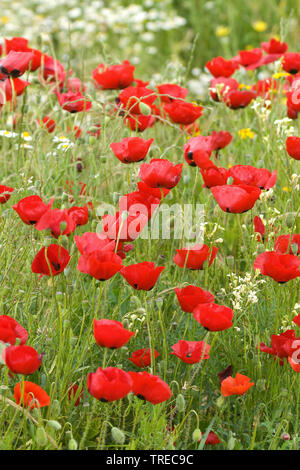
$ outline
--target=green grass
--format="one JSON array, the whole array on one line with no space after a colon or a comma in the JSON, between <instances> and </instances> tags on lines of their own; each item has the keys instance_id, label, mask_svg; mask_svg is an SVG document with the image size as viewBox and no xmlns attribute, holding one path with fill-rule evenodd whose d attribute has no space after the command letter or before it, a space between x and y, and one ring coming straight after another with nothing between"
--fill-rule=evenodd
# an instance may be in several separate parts
<instances>
[{"instance_id":1,"label":"green grass","mask_svg":"<svg viewBox=\"0 0 300 470\"><path fill-rule=\"evenodd\" d=\"M119 34L109 31L107 42L101 43L97 35L83 33L90 38L89 46L84 45L78 32L50 31L50 41L43 45L50 54L53 44L56 55L67 66L62 54L68 54L73 72L89 84L87 92L93 102L93 109L87 114L72 115L59 109L55 97L40 85L35 75L25 96L18 98L16 113L22 117L16 132L27 131L32 136L31 149L23 149L20 138L9 139L2 136L0 157L1 183L16 188L12 198L0 208L0 313L13 316L29 333L28 344L44 354L42 368L27 379L42 386L51 396L50 407L28 412L16 406L13 397L13 388L18 379L9 377L7 367L0 370L0 449L71 449L75 440L79 449L198 449L191 436L197 427L203 432L211 428L222 439L217 449L299 449L300 377L287 364L282 367L269 356L258 351L255 346L262 341L270 345L270 336L291 328L295 305L299 300L299 279L279 286L267 276L263 284L252 268L256 253L272 248L272 239L263 246L257 243L253 226L253 216L262 214L266 220L278 227L278 234L299 233L299 217L291 224L286 223L287 214L298 215L300 199L298 190L292 187L291 176L299 171L299 164L285 153L285 131L277 132L274 121L285 117L285 108L279 94L266 119L249 107L245 110L233 111L203 98L204 112L199 122L203 135L209 134L213 130L229 130L234 140L220 155L220 165L250 164L278 171L278 179L271 198L257 202L252 211L242 214L225 214L218 208L208 189L203 189L201 175L197 169L184 165L181 182L165 199L165 203L204 204L206 225L205 242L211 245L221 238L218 255L211 267L201 271L180 270L172 260L176 252L185 242L180 240L137 240L123 264L151 261L166 266L155 288L146 294L132 289L119 274L102 284L77 270L78 253L73 236L60 238L59 242L69 250L72 258L66 271L53 279L44 278L40 281L31 271L32 260L42 246L53 242L54 238L22 223L11 206L29 194L38 194L46 201L55 196L55 207L70 207L71 202L66 190L66 181L83 182L95 208L87 226L75 230L77 234L97 230L97 207L104 203L117 205L118 196L136 190L139 164L125 167L111 154L110 143L135 134L124 126L122 120L103 107L103 102L110 104L119 93L96 91L92 85L91 70L106 57L113 62L131 57L137 38L124 28L124 37L128 37L128 47L119 48ZM234 2L216 2L213 9L203 11L204 1L172 2L178 14L187 17L187 24L182 30L158 33L154 43L159 48L156 56L141 55L136 76L147 79L158 70L166 80L175 76L169 60L183 62L189 78L189 67L202 67L206 60L216 55L234 55L249 44L256 46L273 32L279 34L279 18L288 19L292 8L298 12L298 2L268 2L268 7L253 1L248 11ZM160 351L152 371L168 383L174 393L169 401L155 406L142 402L132 395L114 403L98 403L86 390L86 376L102 365L137 371L128 359L132 351L149 346ZM218 303L233 307L238 291L240 308L234 310L234 328L218 333L208 333L187 313L181 311L173 289L186 283L197 285L212 292ZM188 137L177 127L162 122L141 134L145 138L155 138L147 160L163 155L173 162L183 162L183 149ZM105 352L95 344L92 327L94 317L121 320L126 328L139 331L124 348ZM172 345L181 339L193 341L204 339L211 345L210 359L194 366L186 365L170 354ZM255 384L244 396L222 399L217 374L231 364L234 370L250 377ZM68 399L68 388L72 383L82 384L85 396L77 408ZM58 123L53 135L43 131L35 122L46 114L50 115ZM53 136L67 135L75 145L65 152L57 150ZM11 129L12 110L6 105L0 116L0 129ZM297 43L296 26L287 22L285 28L291 51ZM229 26L231 30L228 43L214 36L217 25ZM256 33L250 25L255 20L265 20L269 29L264 33ZM90 138L85 132L98 122L102 129L100 139ZM126 437L121 446L112 438L111 427L121 429ZM83 136L79 140L66 132L76 124L83 128ZM256 134L254 139L241 139L237 131L248 127ZM74 204L81 205L87 201L74 188ZM253 84L258 75L254 71L241 80ZM185 402L184 410L176 405L179 395L183 395ZM251 303L248 295L254 290L259 302ZM82 172L76 171L79 159L83 167ZM291 123L297 135L298 120ZM290 434L290 440L282 440L283 433ZM18 30L12 34L22 34L22 21ZM178 79L185 83L184 71ZM47 436L41 435L40 427L46 430ZM24 29L31 21L24 18ZM32 39L31 46L40 45ZM188 95L191 100L199 97Z\"/></svg>"}]
</instances>

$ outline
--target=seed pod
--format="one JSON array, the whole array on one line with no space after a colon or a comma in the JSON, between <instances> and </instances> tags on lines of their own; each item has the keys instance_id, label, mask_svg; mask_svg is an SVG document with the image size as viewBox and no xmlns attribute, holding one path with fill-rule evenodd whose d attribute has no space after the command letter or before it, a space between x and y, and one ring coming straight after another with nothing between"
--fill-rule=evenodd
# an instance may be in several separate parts
<instances>
[{"instance_id":1,"label":"seed pod","mask_svg":"<svg viewBox=\"0 0 300 470\"><path fill-rule=\"evenodd\" d=\"M111 429L112 439L118 444L123 445L125 441L125 435L123 432L123 431L116 427L114 427Z\"/></svg>"},{"instance_id":2,"label":"seed pod","mask_svg":"<svg viewBox=\"0 0 300 470\"><path fill-rule=\"evenodd\" d=\"M56 431L60 431L62 427L60 423L58 421L54 420L49 420L47 423L48 427L49 426Z\"/></svg>"},{"instance_id":3,"label":"seed pod","mask_svg":"<svg viewBox=\"0 0 300 470\"><path fill-rule=\"evenodd\" d=\"M201 440L202 434L200 429L198 428L197 428L193 431L192 438L193 442L199 442Z\"/></svg>"},{"instance_id":4,"label":"seed pod","mask_svg":"<svg viewBox=\"0 0 300 470\"><path fill-rule=\"evenodd\" d=\"M35 439L38 445L42 447L45 447L48 441L46 433L44 427L41 426L37 428L35 436Z\"/></svg>"},{"instance_id":5,"label":"seed pod","mask_svg":"<svg viewBox=\"0 0 300 470\"><path fill-rule=\"evenodd\" d=\"M72 437L69 441L68 445L68 449L71 450L77 450L78 446L77 441Z\"/></svg>"},{"instance_id":6,"label":"seed pod","mask_svg":"<svg viewBox=\"0 0 300 470\"><path fill-rule=\"evenodd\" d=\"M151 110L150 106L149 106L145 103L144 102L140 102L139 104L139 108L141 112L141 114L148 116L151 114Z\"/></svg>"},{"instance_id":7,"label":"seed pod","mask_svg":"<svg viewBox=\"0 0 300 470\"><path fill-rule=\"evenodd\" d=\"M182 394L179 394L176 399L176 407L179 412L184 412L186 407L185 400Z\"/></svg>"}]
</instances>

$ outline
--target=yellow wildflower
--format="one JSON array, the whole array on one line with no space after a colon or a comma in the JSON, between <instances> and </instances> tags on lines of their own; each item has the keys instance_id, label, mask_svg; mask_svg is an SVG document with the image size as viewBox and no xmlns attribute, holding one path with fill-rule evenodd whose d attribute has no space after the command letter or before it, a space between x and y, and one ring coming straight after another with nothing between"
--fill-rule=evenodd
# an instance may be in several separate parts
<instances>
[{"instance_id":1,"label":"yellow wildflower","mask_svg":"<svg viewBox=\"0 0 300 470\"><path fill-rule=\"evenodd\" d=\"M10 19L6 16L1 16L0 19L2 23L2 24L6 24L9 20Z\"/></svg>"},{"instance_id":2,"label":"yellow wildflower","mask_svg":"<svg viewBox=\"0 0 300 470\"><path fill-rule=\"evenodd\" d=\"M262 21L257 21L252 24L253 29L258 32L264 32L267 28L268 26L266 22Z\"/></svg>"},{"instance_id":3,"label":"yellow wildflower","mask_svg":"<svg viewBox=\"0 0 300 470\"><path fill-rule=\"evenodd\" d=\"M285 72L279 72L272 75L272 77L276 79L283 78L281 77L286 77L292 74Z\"/></svg>"},{"instance_id":4,"label":"yellow wildflower","mask_svg":"<svg viewBox=\"0 0 300 470\"><path fill-rule=\"evenodd\" d=\"M224 37L229 35L230 33L230 28L221 25L217 27L215 31L216 36L220 37Z\"/></svg>"},{"instance_id":5,"label":"yellow wildflower","mask_svg":"<svg viewBox=\"0 0 300 470\"><path fill-rule=\"evenodd\" d=\"M239 136L243 139L249 138L252 139L255 137L255 133L249 128L243 128L238 131Z\"/></svg>"},{"instance_id":6,"label":"yellow wildflower","mask_svg":"<svg viewBox=\"0 0 300 470\"><path fill-rule=\"evenodd\" d=\"M250 90L252 87L249 85L243 84L245 83L240 83L239 85L239 89L245 89Z\"/></svg>"}]
</instances>

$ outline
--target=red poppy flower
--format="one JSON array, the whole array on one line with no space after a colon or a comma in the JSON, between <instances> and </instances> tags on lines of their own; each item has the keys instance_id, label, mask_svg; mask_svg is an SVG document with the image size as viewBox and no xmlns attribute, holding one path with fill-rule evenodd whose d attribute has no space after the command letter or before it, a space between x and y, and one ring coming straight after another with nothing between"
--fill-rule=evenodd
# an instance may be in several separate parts
<instances>
[{"instance_id":1,"label":"red poppy flower","mask_svg":"<svg viewBox=\"0 0 300 470\"><path fill-rule=\"evenodd\" d=\"M119 98L120 102L131 114L142 114L142 110L140 108L140 103L144 103L150 107L153 104L157 97L156 93L151 89L141 86L134 87L130 86L121 91Z\"/></svg>"},{"instance_id":2,"label":"red poppy flower","mask_svg":"<svg viewBox=\"0 0 300 470\"><path fill-rule=\"evenodd\" d=\"M12 37L14 38L10 39L5 38L5 52L7 55L10 51L25 52L30 52L34 55L33 56L32 60L29 65L29 69L30 71L34 71L40 66L41 60L42 52L36 49L30 48L28 46L28 39L21 37Z\"/></svg>"},{"instance_id":3,"label":"red poppy flower","mask_svg":"<svg viewBox=\"0 0 300 470\"><path fill-rule=\"evenodd\" d=\"M11 194L14 190L15 189L4 185L0 185L0 204L4 204L5 203L10 199L11 195Z\"/></svg>"},{"instance_id":4,"label":"red poppy flower","mask_svg":"<svg viewBox=\"0 0 300 470\"><path fill-rule=\"evenodd\" d=\"M179 182L181 177L182 168L183 164L179 164L175 165L168 160L164 159L153 159L148 163L141 164L140 169L139 175L143 182L149 186L153 188L157 188L161 187L171 189L176 186Z\"/></svg>"},{"instance_id":5,"label":"red poppy flower","mask_svg":"<svg viewBox=\"0 0 300 470\"><path fill-rule=\"evenodd\" d=\"M283 55L282 65L281 63L281 65L284 71L285 71L292 74L297 74L300 70L300 53L296 53L288 52Z\"/></svg>"},{"instance_id":6,"label":"red poppy flower","mask_svg":"<svg viewBox=\"0 0 300 470\"><path fill-rule=\"evenodd\" d=\"M266 346L264 343L260 343L259 349L263 352L272 355L274 359L277 357L280 359L279 364L282 365L284 364L284 359L286 359L290 356L292 356L293 352L296 351L297 346L295 346L295 341L299 340L300 338L296 338L294 330L286 330L285 332L278 335L271 335L271 347Z\"/></svg>"},{"instance_id":7,"label":"red poppy flower","mask_svg":"<svg viewBox=\"0 0 300 470\"><path fill-rule=\"evenodd\" d=\"M233 109L237 109L244 108L249 105L252 100L256 98L256 95L254 91L248 90L243 91L237 90L232 90L232 88L229 92L224 95L224 102L229 108Z\"/></svg>"},{"instance_id":8,"label":"red poppy flower","mask_svg":"<svg viewBox=\"0 0 300 470\"><path fill-rule=\"evenodd\" d=\"M210 189L213 195L220 207L224 212L235 213L242 213L252 209L256 201L259 197L261 193L260 189L254 186L250 186L243 184L239 185L229 185L215 186Z\"/></svg>"},{"instance_id":9,"label":"red poppy flower","mask_svg":"<svg viewBox=\"0 0 300 470\"><path fill-rule=\"evenodd\" d=\"M127 358L138 367L141 368L149 366L151 363L151 353L150 349L143 348L132 352L131 357ZM159 355L158 351L154 350L154 358L156 359Z\"/></svg>"},{"instance_id":10,"label":"red poppy flower","mask_svg":"<svg viewBox=\"0 0 300 470\"><path fill-rule=\"evenodd\" d=\"M262 253L256 258L253 265L254 269L259 269L261 274L272 277L276 281L280 283L284 283L289 281L295 278L300 277L300 272L299 268L300 264L300 259L296 256L271 251Z\"/></svg>"},{"instance_id":11,"label":"red poppy flower","mask_svg":"<svg viewBox=\"0 0 300 470\"><path fill-rule=\"evenodd\" d=\"M182 87L176 84L171 84L167 83L165 84L157 85L158 93L159 91L160 98L163 103L169 103L173 100L177 98L178 99L185 99L185 98L188 93L188 89Z\"/></svg>"},{"instance_id":12,"label":"red poppy flower","mask_svg":"<svg viewBox=\"0 0 300 470\"><path fill-rule=\"evenodd\" d=\"M218 248L214 246L210 249L207 245L203 244L201 245L195 245L194 247L178 249L176 250L177 254L175 255L174 260L175 264L180 267L194 270L195 269L203 269L203 265L206 260L208 260L208 265L211 265L218 251Z\"/></svg>"},{"instance_id":13,"label":"red poppy flower","mask_svg":"<svg viewBox=\"0 0 300 470\"><path fill-rule=\"evenodd\" d=\"M207 439L206 437L205 445L216 445L220 443L221 442L217 435L212 431L211 430L208 434ZM202 438L205 434L206 433L202 433ZM201 440L200 438L200 440L199 443Z\"/></svg>"},{"instance_id":14,"label":"red poppy flower","mask_svg":"<svg viewBox=\"0 0 300 470\"><path fill-rule=\"evenodd\" d=\"M141 233L148 222L148 215L145 215L145 213L132 213L128 215L125 219L122 217L122 213L117 212L115 215L106 215L102 217L103 223L103 232L108 238L121 241L132 241L136 239ZM143 205L143 209L147 212L147 207Z\"/></svg>"},{"instance_id":15,"label":"red poppy flower","mask_svg":"<svg viewBox=\"0 0 300 470\"><path fill-rule=\"evenodd\" d=\"M226 185L229 177L229 171L221 167L217 167L216 166L208 168L204 169L201 169L201 173L203 178L204 186L205 187L210 188L214 186L219 186ZM234 179L234 183L238 184L241 182L235 180Z\"/></svg>"},{"instance_id":16,"label":"red poppy flower","mask_svg":"<svg viewBox=\"0 0 300 470\"><path fill-rule=\"evenodd\" d=\"M188 364L194 364L207 359L210 357L208 353L209 353L210 346L203 341L189 341L181 340L172 346L172 350L171 354L176 356L184 362Z\"/></svg>"},{"instance_id":17,"label":"red poppy flower","mask_svg":"<svg viewBox=\"0 0 300 470\"><path fill-rule=\"evenodd\" d=\"M40 50L33 48L28 48L27 51L32 53L33 55L32 59L29 64L29 70L32 72L36 71L41 65L42 59L44 54Z\"/></svg>"},{"instance_id":18,"label":"red poppy flower","mask_svg":"<svg viewBox=\"0 0 300 470\"><path fill-rule=\"evenodd\" d=\"M75 236L74 239L78 249L82 255L88 255L95 251L100 251L104 250L115 251L115 241L110 239L105 235L101 233L86 232L81 236Z\"/></svg>"},{"instance_id":19,"label":"red poppy flower","mask_svg":"<svg viewBox=\"0 0 300 470\"><path fill-rule=\"evenodd\" d=\"M180 100L173 100L172 102L164 105L164 110L168 115L173 122L178 124L187 125L191 124L202 115L203 106L198 106L192 103L187 102Z\"/></svg>"},{"instance_id":20,"label":"red poppy flower","mask_svg":"<svg viewBox=\"0 0 300 470\"><path fill-rule=\"evenodd\" d=\"M79 78L75 77L69 77L67 80L66 87L68 92L78 93L79 92L84 93L86 89L86 87Z\"/></svg>"},{"instance_id":21,"label":"red poppy flower","mask_svg":"<svg viewBox=\"0 0 300 470\"><path fill-rule=\"evenodd\" d=\"M291 157L296 160L300 160L300 138L295 136L288 136L286 140L286 150L290 157Z\"/></svg>"},{"instance_id":22,"label":"red poppy flower","mask_svg":"<svg viewBox=\"0 0 300 470\"><path fill-rule=\"evenodd\" d=\"M76 402L75 400L74 406L79 406L80 402L83 398L83 391L82 386L78 386L77 384L73 384L69 387L68 392L68 398L70 402L72 402L76 399L74 398L77 397Z\"/></svg>"},{"instance_id":23,"label":"red poppy flower","mask_svg":"<svg viewBox=\"0 0 300 470\"><path fill-rule=\"evenodd\" d=\"M236 61L230 60L225 60L223 57L219 56L215 58L214 58L206 63L206 67L215 78L221 77L225 77L227 78L231 76L239 67L238 63Z\"/></svg>"},{"instance_id":24,"label":"red poppy flower","mask_svg":"<svg viewBox=\"0 0 300 470\"><path fill-rule=\"evenodd\" d=\"M133 393L139 398L147 401L155 405L159 403L163 402L167 400L171 397L172 393L168 385L161 379L157 376L144 371L142 372L128 372L131 378L133 383L132 388Z\"/></svg>"},{"instance_id":25,"label":"red poppy flower","mask_svg":"<svg viewBox=\"0 0 300 470\"><path fill-rule=\"evenodd\" d=\"M254 232L260 234L261 237L257 236L257 241L258 241L262 240L263 242L265 241L265 237L266 229L264 224L261 218L257 216L255 216L253 221L254 221Z\"/></svg>"},{"instance_id":26,"label":"red poppy flower","mask_svg":"<svg viewBox=\"0 0 300 470\"><path fill-rule=\"evenodd\" d=\"M93 326L94 324L94 336L96 341L98 345L102 347L106 347L112 349L116 349L121 347L126 344L129 340L135 333L128 330L123 327L122 323L117 321L105 319L98 320L94 319Z\"/></svg>"},{"instance_id":27,"label":"red poppy flower","mask_svg":"<svg viewBox=\"0 0 300 470\"><path fill-rule=\"evenodd\" d=\"M257 65L262 57L263 53L262 49L258 48L253 48L255 49L239 51L238 60L239 64L246 68L252 70L250 69L256 68Z\"/></svg>"},{"instance_id":28,"label":"red poppy flower","mask_svg":"<svg viewBox=\"0 0 300 470\"><path fill-rule=\"evenodd\" d=\"M220 372L218 374L219 380L221 384L222 382L222 381L228 377L233 375L233 370L231 365L229 365L229 366Z\"/></svg>"},{"instance_id":29,"label":"red poppy flower","mask_svg":"<svg viewBox=\"0 0 300 470\"><path fill-rule=\"evenodd\" d=\"M261 189L268 189L272 188L275 184L277 179L277 172L275 169L272 174L269 170L262 168L257 168L250 165L234 165L229 170L229 175L236 179L241 181L245 185L251 186L255 186Z\"/></svg>"},{"instance_id":30,"label":"red poppy flower","mask_svg":"<svg viewBox=\"0 0 300 470\"><path fill-rule=\"evenodd\" d=\"M88 208L87 206L77 207L79 206L74 206L67 210L69 217L70 215L76 225L77 226L81 226L87 224L88 220Z\"/></svg>"},{"instance_id":31,"label":"red poppy flower","mask_svg":"<svg viewBox=\"0 0 300 470\"><path fill-rule=\"evenodd\" d=\"M22 95L25 89L29 84L30 86L30 82L22 80L23 79L17 78L12 79L10 78L6 78L5 80L0 82L0 87L2 91L0 99L0 104L1 106L5 104L5 102L13 101L12 100L13 97Z\"/></svg>"},{"instance_id":32,"label":"red poppy flower","mask_svg":"<svg viewBox=\"0 0 300 470\"><path fill-rule=\"evenodd\" d=\"M92 102L88 101L86 97L79 92L73 93L75 92L69 91L66 93L57 93L58 100L61 107L65 110L70 112L71 113L75 113L84 111L88 111L92 106Z\"/></svg>"},{"instance_id":33,"label":"red poppy flower","mask_svg":"<svg viewBox=\"0 0 300 470\"><path fill-rule=\"evenodd\" d=\"M209 90L211 98L215 101L220 101L220 95L222 98L231 90L237 90L239 87L239 83L235 80L236 79L223 77L221 76L222 77L215 78L211 80Z\"/></svg>"},{"instance_id":34,"label":"red poppy flower","mask_svg":"<svg viewBox=\"0 0 300 470\"><path fill-rule=\"evenodd\" d=\"M222 331L228 329L232 326L233 312L229 307L224 306L216 304L212 302L205 304L198 304L193 311L193 315L196 321L200 323L204 328L210 331Z\"/></svg>"},{"instance_id":35,"label":"red poppy flower","mask_svg":"<svg viewBox=\"0 0 300 470\"><path fill-rule=\"evenodd\" d=\"M33 58L33 54L30 52L19 52L11 50L7 56L0 60L0 70L1 74L14 78L16 78L24 74L24 73L28 68L30 63Z\"/></svg>"},{"instance_id":36,"label":"red poppy flower","mask_svg":"<svg viewBox=\"0 0 300 470\"><path fill-rule=\"evenodd\" d=\"M300 254L300 234L294 234L292 235L282 235L276 238L274 245L274 249L276 252L287 253L291 254L298 255ZM293 245L295 245L295 251L297 252L293 252Z\"/></svg>"},{"instance_id":37,"label":"red poppy flower","mask_svg":"<svg viewBox=\"0 0 300 470\"><path fill-rule=\"evenodd\" d=\"M184 288L174 288L179 303L182 310L186 312L193 312L194 308L199 304L213 302L214 300L214 295L209 292L204 290L199 287L192 285L190 285Z\"/></svg>"},{"instance_id":38,"label":"red poppy flower","mask_svg":"<svg viewBox=\"0 0 300 470\"><path fill-rule=\"evenodd\" d=\"M130 86L134 79L134 75L135 67L131 65L129 61L126 60L121 64L106 66L103 63L98 65L93 71L92 74L95 84L97 88L99 87L103 89L122 89Z\"/></svg>"},{"instance_id":39,"label":"red poppy flower","mask_svg":"<svg viewBox=\"0 0 300 470\"><path fill-rule=\"evenodd\" d=\"M143 139L138 137L128 137L130 138L125 138L121 141L110 144L110 146L114 153L117 158L123 163L127 163L138 162L142 160L146 157L148 151L154 139L153 138L148 140Z\"/></svg>"},{"instance_id":40,"label":"red poppy flower","mask_svg":"<svg viewBox=\"0 0 300 470\"><path fill-rule=\"evenodd\" d=\"M60 61L56 60L52 57L45 54L44 54L42 58L42 75L44 80L48 83L57 83L59 87L62 87L64 84L66 76L66 73L63 66Z\"/></svg>"},{"instance_id":41,"label":"red poppy flower","mask_svg":"<svg viewBox=\"0 0 300 470\"><path fill-rule=\"evenodd\" d=\"M294 361L293 357L288 357L288 362L294 371L298 373L300 372L300 362L296 361Z\"/></svg>"},{"instance_id":42,"label":"red poppy flower","mask_svg":"<svg viewBox=\"0 0 300 470\"><path fill-rule=\"evenodd\" d=\"M274 38L271 38L269 42L262 42L261 45L265 52L269 54L275 54L280 56L286 52L288 48L287 44L278 40Z\"/></svg>"},{"instance_id":43,"label":"red poppy flower","mask_svg":"<svg viewBox=\"0 0 300 470\"><path fill-rule=\"evenodd\" d=\"M76 228L76 224L73 218L68 213L67 209L62 210L58 209L51 209L49 208L39 219L34 227L39 231L49 229L53 237L57 238L61 235L70 235Z\"/></svg>"},{"instance_id":44,"label":"red poppy flower","mask_svg":"<svg viewBox=\"0 0 300 470\"><path fill-rule=\"evenodd\" d=\"M101 401L106 402L110 402L124 398L132 389L132 380L130 374L126 372L121 369L112 367L105 368L107 369L98 368L96 372L88 374L87 383L87 388L89 393L95 398Z\"/></svg>"},{"instance_id":45,"label":"red poppy flower","mask_svg":"<svg viewBox=\"0 0 300 470\"><path fill-rule=\"evenodd\" d=\"M293 322L298 326L300 326L300 314L298 315L293 318Z\"/></svg>"},{"instance_id":46,"label":"red poppy flower","mask_svg":"<svg viewBox=\"0 0 300 470\"><path fill-rule=\"evenodd\" d=\"M13 208L17 213L21 219L25 224L31 225L35 225L48 209L50 209L55 199L51 199L49 203L45 204L41 198L37 195L33 195L24 198L20 200L17 204L13 205Z\"/></svg>"},{"instance_id":47,"label":"red poppy flower","mask_svg":"<svg viewBox=\"0 0 300 470\"><path fill-rule=\"evenodd\" d=\"M184 145L184 155L185 159L189 165L194 166L198 166L203 169L205 168L216 167L210 159L209 159L213 150L212 140L211 136L196 136L198 137L193 137L188 140L187 144Z\"/></svg>"},{"instance_id":48,"label":"red poppy flower","mask_svg":"<svg viewBox=\"0 0 300 470\"><path fill-rule=\"evenodd\" d=\"M273 98L274 93L277 88L277 84L276 80L271 78L269 78L262 80L258 80L256 84L253 85L251 89L256 93L256 95L261 97L265 99L269 99Z\"/></svg>"},{"instance_id":49,"label":"red poppy flower","mask_svg":"<svg viewBox=\"0 0 300 470\"><path fill-rule=\"evenodd\" d=\"M39 355L37 351L33 348L27 345L20 345L16 346L10 346L4 349L2 355L6 365L12 373L19 374L28 375L32 374L41 366L42 360L42 355Z\"/></svg>"},{"instance_id":50,"label":"red poppy flower","mask_svg":"<svg viewBox=\"0 0 300 470\"><path fill-rule=\"evenodd\" d=\"M158 197L154 195L150 192L142 191L139 189L131 193L126 194L121 197L119 201L119 213L123 214L123 210L129 212L129 216L135 216L142 215L146 216L149 220L160 203L162 196Z\"/></svg>"},{"instance_id":51,"label":"red poppy flower","mask_svg":"<svg viewBox=\"0 0 300 470\"><path fill-rule=\"evenodd\" d=\"M163 266L159 266L155 267L155 263L148 261L130 265L126 267L123 267L120 273L134 289L139 290L144 290L148 291L152 289L156 283L161 273L165 268Z\"/></svg>"},{"instance_id":52,"label":"red poppy flower","mask_svg":"<svg viewBox=\"0 0 300 470\"><path fill-rule=\"evenodd\" d=\"M50 398L46 392L39 386L29 381L24 381L16 384L14 391L14 396L16 403L30 409L37 408L45 407L50 405Z\"/></svg>"},{"instance_id":53,"label":"red poppy flower","mask_svg":"<svg viewBox=\"0 0 300 470\"><path fill-rule=\"evenodd\" d=\"M251 387L255 385L254 382L250 382L250 378L244 375L237 373L235 378L231 377L228 377L222 381L221 386L221 392L223 396L228 397L226 396L237 395L244 395Z\"/></svg>"},{"instance_id":54,"label":"red poppy flower","mask_svg":"<svg viewBox=\"0 0 300 470\"><path fill-rule=\"evenodd\" d=\"M27 50L28 48L28 39L27 39L23 37L14 37L11 39L4 38L5 46L5 53L7 54L11 51L16 51L23 52Z\"/></svg>"},{"instance_id":55,"label":"red poppy flower","mask_svg":"<svg viewBox=\"0 0 300 470\"><path fill-rule=\"evenodd\" d=\"M143 132L146 129L153 126L155 122L155 118L151 115L136 114L133 116L127 116L125 119L125 123L131 130L139 132Z\"/></svg>"},{"instance_id":56,"label":"red poppy flower","mask_svg":"<svg viewBox=\"0 0 300 470\"><path fill-rule=\"evenodd\" d=\"M96 250L89 254L80 256L78 263L77 269L82 272L88 274L93 277L101 281L109 279L122 269L122 260L120 256L113 252L108 250Z\"/></svg>"},{"instance_id":57,"label":"red poppy flower","mask_svg":"<svg viewBox=\"0 0 300 470\"><path fill-rule=\"evenodd\" d=\"M28 336L26 329L21 326L15 319L7 315L0 315L0 341L14 345L18 337L21 345L25 344L27 340Z\"/></svg>"},{"instance_id":58,"label":"red poppy flower","mask_svg":"<svg viewBox=\"0 0 300 470\"><path fill-rule=\"evenodd\" d=\"M167 197L165 196L171 191L165 188L152 188L142 181L141 181L137 183L138 189L138 191L142 194L143 194L146 199L150 196L160 199L162 198L162 194L163 192L163 197Z\"/></svg>"},{"instance_id":59,"label":"red poppy flower","mask_svg":"<svg viewBox=\"0 0 300 470\"><path fill-rule=\"evenodd\" d=\"M50 133L54 132L56 125L55 121L48 116L44 116L42 120L43 125L42 127L46 128L49 133Z\"/></svg>"},{"instance_id":60,"label":"red poppy flower","mask_svg":"<svg viewBox=\"0 0 300 470\"><path fill-rule=\"evenodd\" d=\"M211 144L212 150L216 150L217 151L222 149L229 145L232 140L232 136L229 132L225 131L221 131L215 132L214 130L211 134Z\"/></svg>"},{"instance_id":61,"label":"red poppy flower","mask_svg":"<svg viewBox=\"0 0 300 470\"><path fill-rule=\"evenodd\" d=\"M46 249L45 245L36 255L33 261L31 268L32 272L35 273L41 274L40 278L45 275L50 276L55 276L59 274L64 271L69 262L70 258L69 252L62 246L55 244L50 244Z\"/></svg>"}]
</instances>

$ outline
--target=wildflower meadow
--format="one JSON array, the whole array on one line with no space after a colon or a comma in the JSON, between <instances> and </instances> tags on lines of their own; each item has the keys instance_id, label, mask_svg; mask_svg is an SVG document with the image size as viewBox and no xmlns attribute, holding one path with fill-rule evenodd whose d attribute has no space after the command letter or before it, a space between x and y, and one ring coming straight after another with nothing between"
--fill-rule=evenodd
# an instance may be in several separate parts
<instances>
[{"instance_id":1,"label":"wildflower meadow","mask_svg":"<svg viewBox=\"0 0 300 470\"><path fill-rule=\"evenodd\" d=\"M300 450L300 193L300 88L300 1L285 0L241 2L217 0L93 0L89 2L78 0L3 0L0 21L0 306L0 450L87 450L114 451L114 460L120 451L166 451L179 458L182 451L217 450Z\"/></svg>"}]
</instances>

